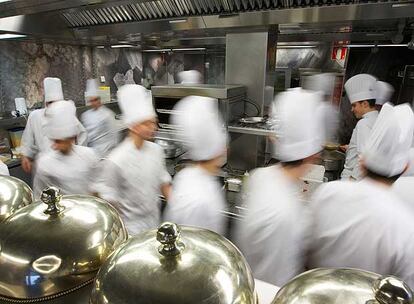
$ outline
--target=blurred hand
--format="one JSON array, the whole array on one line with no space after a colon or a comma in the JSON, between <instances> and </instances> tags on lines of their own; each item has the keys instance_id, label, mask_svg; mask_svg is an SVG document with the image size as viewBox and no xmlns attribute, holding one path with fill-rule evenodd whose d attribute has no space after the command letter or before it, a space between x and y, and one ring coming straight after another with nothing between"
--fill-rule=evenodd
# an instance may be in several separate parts
<instances>
[{"instance_id":1,"label":"blurred hand","mask_svg":"<svg viewBox=\"0 0 414 304\"><path fill-rule=\"evenodd\" d=\"M33 163L32 159L29 158L25 156L23 156L21 160L21 164L23 169L26 173L31 173L32 169L32 163Z\"/></svg>"},{"instance_id":2,"label":"blurred hand","mask_svg":"<svg viewBox=\"0 0 414 304\"><path fill-rule=\"evenodd\" d=\"M343 152L346 152L348 148L348 145L341 145L340 147L339 145L339 150Z\"/></svg>"}]
</instances>

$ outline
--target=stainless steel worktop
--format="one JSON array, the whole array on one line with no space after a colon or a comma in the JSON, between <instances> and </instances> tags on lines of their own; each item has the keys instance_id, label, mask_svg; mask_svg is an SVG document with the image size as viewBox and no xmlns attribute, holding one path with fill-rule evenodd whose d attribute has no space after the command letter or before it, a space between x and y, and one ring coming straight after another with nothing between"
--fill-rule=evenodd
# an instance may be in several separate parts
<instances>
[{"instance_id":1,"label":"stainless steel worktop","mask_svg":"<svg viewBox=\"0 0 414 304\"><path fill-rule=\"evenodd\" d=\"M177 98L181 98L192 95L210 97L219 99L223 99L223 100L242 95L246 94L246 87L239 85L208 85L202 84L192 85L176 84L174 85L153 86L151 89L154 96L160 97Z\"/></svg>"}]
</instances>

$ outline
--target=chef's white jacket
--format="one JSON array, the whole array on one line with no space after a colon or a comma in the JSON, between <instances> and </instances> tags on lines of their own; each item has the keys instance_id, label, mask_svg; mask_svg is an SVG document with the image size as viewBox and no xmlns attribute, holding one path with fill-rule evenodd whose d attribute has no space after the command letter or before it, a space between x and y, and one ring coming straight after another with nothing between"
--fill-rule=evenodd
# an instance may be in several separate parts
<instances>
[{"instance_id":1,"label":"chef's white jacket","mask_svg":"<svg viewBox=\"0 0 414 304\"><path fill-rule=\"evenodd\" d=\"M245 219L236 226L235 237L236 243L243 253L252 269L254 277L278 286L282 286L295 276L304 271L305 258L310 222L309 211L306 204L301 200L300 189L297 184L288 179L283 173L279 165L254 170L248 181L245 191L245 200L247 211Z\"/></svg>"},{"instance_id":2,"label":"chef's white jacket","mask_svg":"<svg viewBox=\"0 0 414 304\"><path fill-rule=\"evenodd\" d=\"M410 151L410 161L407 170L404 172L403 176L409 176L414 177L414 148L411 148Z\"/></svg>"},{"instance_id":3,"label":"chef's white jacket","mask_svg":"<svg viewBox=\"0 0 414 304\"><path fill-rule=\"evenodd\" d=\"M48 137L45 129L47 124L47 117L45 114L45 109L38 109L31 112L28 118L25 129L22 136L22 153L23 155L32 159L35 159L38 153L46 152L51 150L52 142ZM79 121L78 123L78 129L77 144L83 146L87 144L87 133L85 129Z\"/></svg>"},{"instance_id":4,"label":"chef's white jacket","mask_svg":"<svg viewBox=\"0 0 414 304\"><path fill-rule=\"evenodd\" d=\"M164 219L178 224L195 226L211 230L221 234L225 234L226 224L225 216L220 212L226 209L226 205L224 193L216 177L211 175L204 169L198 166L192 166L183 169L174 177L172 189L171 198L165 210Z\"/></svg>"},{"instance_id":5,"label":"chef's white jacket","mask_svg":"<svg viewBox=\"0 0 414 304\"><path fill-rule=\"evenodd\" d=\"M130 138L127 138L109 154L103 165L102 171L94 186L94 191L102 198L112 203L119 212L128 230L129 234L134 235L144 230L157 228L160 222L160 215L159 196L161 193L161 186L171 182L171 177L167 171L164 158L164 153L161 147L154 143L145 141L142 147L138 149Z\"/></svg>"},{"instance_id":6,"label":"chef's white jacket","mask_svg":"<svg viewBox=\"0 0 414 304\"><path fill-rule=\"evenodd\" d=\"M402 200L406 203L408 207L412 210L414 215L414 176L402 176L394 183L392 189L395 194Z\"/></svg>"},{"instance_id":7,"label":"chef's white jacket","mask_svg":"<svg viewBox=\"0 0 414 304\"><path fill-rule=\"evenodd\" d=\"M104 106L102 106L97 109L91 109L87 111L82 114L81 119L82 123L86 129L88 136L88 146L93 148L99 157L104 157L118 144L119 140L119 133L116 127L115 114L109 109Z\"/></svg>"},{"instance_id":8,"label":"chef's white jacket","mask_svg":"<svg viewBox=\"0 0 414 304\"><path fill-rule=\"evenodd\" d=\"M98 157L92 149L87 147L74 145L71 152L67 155L65 155L57 151L53 150L41 154L37 161L37 167L35 172L33 185L34 195L36 199L39 199L43 190L49 186L54 186L59 188L62 194L91 194L92 191L90 187L96 174L96 172L98 165Z\"/></svg>"},{"instance_id":9,"label":"chef's white jacket","mask_svg":"<svg viewBox=\"0 0 414 304\"><path fill-rule=\"evenodd\" d=\"M0 175L10 175L9 171L8 166L1 161L0 162Z\"/></svg>"},{"instance_id":10,"label":"chef's white jacket","mask_svg":"<svg viewBox=\"0 0 414 304\"><path fill-rule=\"evenodd\" d=\"M311 249L309 259L309 266L313 268L322 267L348 267L361 269L378 273L384 275L394 275L404 279L413 289L414 285L414 215L401 200L393 193L391 188L381 185L367 177L359 182L345 181L335 181L321 186L315 194L310 206L314 217L314 225Z\"/></svg>"},{"instance_id":11,"label":"chef's white jacket","mask_svg":"<svg viewBox=\"0 0 414 304\"><path fill-rule=\"evenodd\" d=\"M341 177L343 179L353 178L359 180L362 178L359 163L361 154L368 139L371 133L372 128L378 116L378 111L372 111L363 115L362 119L359 120L353 131L351 139L346 152L346 157L343 172L342 170Z\"/></svg>"}]
</instances>

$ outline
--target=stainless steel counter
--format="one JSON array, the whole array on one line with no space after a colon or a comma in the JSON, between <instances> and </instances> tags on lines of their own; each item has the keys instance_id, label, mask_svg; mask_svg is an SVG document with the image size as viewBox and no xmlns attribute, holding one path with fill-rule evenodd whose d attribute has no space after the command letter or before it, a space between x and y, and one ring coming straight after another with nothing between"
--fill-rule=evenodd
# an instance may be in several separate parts
<instances>
[{"instance_id":1,"label":"stainless steel counter","mask_svg":"<svg viewBox=\"0 0 414 304\"><path fill-rule=\"evenodd\" d=\"M153 86L151 89L154 96L160 97L177 98L181 98L192 95L209 97L226 100L235 97L246 94L246 87L239 85L202 85L204 84L190 85L176 84L174 85Z\"/></svg>"}]
</instances>

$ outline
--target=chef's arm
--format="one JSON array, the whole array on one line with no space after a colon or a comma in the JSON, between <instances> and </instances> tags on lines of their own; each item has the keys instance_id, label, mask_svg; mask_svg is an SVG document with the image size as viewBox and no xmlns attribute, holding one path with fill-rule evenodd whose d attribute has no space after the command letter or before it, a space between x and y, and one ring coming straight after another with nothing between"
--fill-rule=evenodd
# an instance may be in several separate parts
<instances>
[{"instance_id":1,"label":"chef's arm","mask_svg":"<svg viewBox=\"0 0 414 304\"><path fill-rule=\"evenodd\" d=\"M171 194L171 192L172 188L170 183L165 183L161 185L161 192L162 194L165 198L167 202L169 201Z\"/></svg>"},{"instance_id":2,"label":"chef's arm","mask_svg":"<svg viewBox=\"0 0 414 304\"><path fill-rule=\"evenodd\" d=\"M88 142L88 137L87 132L85 128L78 119L78 127L77 125L78 133L76 141L76 144L79 145L83 146L87 146Z\"/></svg>"},{"instance_id":3,"label":"chef's arm","mask_svg":"<svg viewBox=\"0 0 414 304\"><path fill-rule=\"evenodd\" d=\"M23 156L21 162L23 170L27 173L30 173L32 170L32 163L34 158L37 153L37 148L35 144L35 139L33 129L31 116L29 115L28 121L27 122L26 127L23 132L22 139L22 152Z\"/></svg>"}]
</instances>

